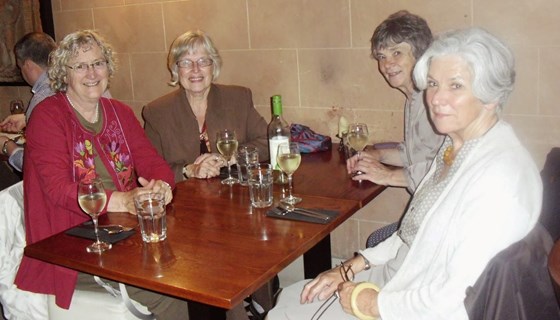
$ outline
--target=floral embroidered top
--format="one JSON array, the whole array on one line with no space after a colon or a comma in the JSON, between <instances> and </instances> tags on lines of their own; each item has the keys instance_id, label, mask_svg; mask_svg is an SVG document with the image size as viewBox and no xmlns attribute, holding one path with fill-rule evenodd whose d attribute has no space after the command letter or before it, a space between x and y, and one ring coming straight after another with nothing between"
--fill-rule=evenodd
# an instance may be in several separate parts
<instances>
[{"instance_id":1,"label":"floral embroidered top","mask_svg":"<svg viewBox=\"0 0 560 320\"><path fill-rule=\"evenodd\" d=\"M83 127L63 93L59 93L47 98L36 107L29 121L26 131L27 141L24 166L24 195L26 238L28 244L38 241L88 220L88 216L80 210L77 199L77 186L79 180L88 178L106 169L106 175L114 185L114 189L107 188L108 203L114 190L126 191L137 187L136 177L142 176L147 179L164 180L174 188L174 177L170 168L157 152L145 135L143 129L131 108L116 100L100 98L99 109L101 121L99 133L88 131ZM75 286L77 275L76 271L29 258L24 256L15 280L16 285L22 290L55 295L57 304L65 309L69 307Z\"/></svg>"}]
</instances>

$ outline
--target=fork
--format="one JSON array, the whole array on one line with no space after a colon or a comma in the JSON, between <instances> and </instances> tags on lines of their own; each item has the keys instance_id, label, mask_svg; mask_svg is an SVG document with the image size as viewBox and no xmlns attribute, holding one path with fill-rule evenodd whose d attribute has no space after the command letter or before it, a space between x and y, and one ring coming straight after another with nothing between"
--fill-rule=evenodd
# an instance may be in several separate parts
<instances>
[{"instance_id":1,"label":"fork","mask_svg":"<svg viewBox=\"0 0 560 320\"><path fill-rule=\"evenodd\" d=\"M321 219L326 221L330 219L330 216L325 215L317 212L302 208L298 208L292 205L280 202L278 206L278 208L282 209L282 215L284 215L288 212L295 212L295 213L310 217Z\"/></svg>"},{"instance_id":2,"label":"fork","mask_svg":"<svg viewBox=\"0 0 560 320\"><path fill-rule=\"evenodd\" d=\"M101 225L98 227L106 231L109 235L116 234L123 232L129 231L135 228L131 227L127 227L120 225Z\"/></svg>"}]
</instances>

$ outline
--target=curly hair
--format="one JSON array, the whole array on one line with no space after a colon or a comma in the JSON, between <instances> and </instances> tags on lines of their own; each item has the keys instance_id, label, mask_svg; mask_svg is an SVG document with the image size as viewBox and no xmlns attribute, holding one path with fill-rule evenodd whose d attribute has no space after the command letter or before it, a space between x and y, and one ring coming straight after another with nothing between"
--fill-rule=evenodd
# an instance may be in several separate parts
<instances>
[{"instance_id":1,"label":"curly hair","mask_svg":"<svg viewBox=\"0 0 560 320\"><path fill-rule=\"evenodd\" d=\"M52 52L49 56L49 66L48 75L51 82L51 88L56 92L67 90L67 77L68 71L67 67L70 60L78 55L80 49L90 49L94 44L100 48L107 64L109 79L111 79L117 67L112 47L105 41L103 37L93 30L81 30L67 35L60 43L57 49Z\"/></svg>"},{"instance_id":2,"label":"curly hair","mask_svg":"<svg viewBox=\"0 0 560 320\"><path fill-rule=\"evenodd\" d=\"M375 58L378 51L397 44L404 42L408 43L412 48L412 53L417 61L420 57L429 46L434 38L426 20L419 16L411 13L405 10L402 10L392 14L379 25L375 30L371 39L371 56Z\"/></svg>"},{"instance_id":3,"label":"curly hair","mask_svg":"<svg viewBox=\"0 0 560 320\"><path fill-rule=\"evenodd\" d=\"M176 86L179 81L179 79L177 62L185 53L192 54L198 50L203 49L206 51L213 63L213 74L212 81L216 80L219 76L222 64L222 60L217 48L215 47L213 42L209 36L202 31L198 30L196 31L189 31L177 37L172 44L168 56L168 68L171 73L171 79L169 85Z\"/></svg>"}]
</instances>

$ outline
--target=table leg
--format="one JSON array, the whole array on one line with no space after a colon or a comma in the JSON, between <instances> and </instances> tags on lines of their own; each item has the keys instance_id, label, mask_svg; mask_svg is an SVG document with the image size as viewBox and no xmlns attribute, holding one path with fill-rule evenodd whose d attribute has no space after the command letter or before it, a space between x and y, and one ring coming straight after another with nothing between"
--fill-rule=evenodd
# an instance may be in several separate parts
<instances>
[{"instance_id":1,"label":"table leg","mask_svg":"<svg viewBox=\"0 0 560 320\"><path fill-rule=\"evenodd\" d=\"M226 320L226 310L221 308L216 307L192 301L189 301L189 319L203 319L222 320Z\"/></svg>"},{"instance_id":2,"label":"table leg","mask_svg":"<svg viewBox=\"0 0 560 320\"><path fill-rule=\"evenodd\" d=\"M319 274L324 271L328 270L332 268L331 248L330 241L330 235L328 235L307 252L303 255L304 261L304 273L305 279L310 279L314 278Z\"/></svg>"}]
</instances>

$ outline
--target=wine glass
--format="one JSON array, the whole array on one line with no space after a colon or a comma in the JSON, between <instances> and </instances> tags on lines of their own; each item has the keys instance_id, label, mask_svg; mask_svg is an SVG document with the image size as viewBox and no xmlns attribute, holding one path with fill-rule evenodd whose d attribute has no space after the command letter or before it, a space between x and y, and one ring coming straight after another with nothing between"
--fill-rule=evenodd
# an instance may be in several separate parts
<instances>
[{"instance_id":1,"label":"wine glass","mask_svg":"<svg viewBox=\"0 0 560 320\"><path fill-rule=\"evenodd\" d=\"M293 196L292 191L292 177L293 173L297 170L299 166L301 161L301 157L298 142L290 142L288 143L283 143L279 144L278 148L277 157L277 162L281 170L287 175L288 179L288 185L289 195L281 200L282 202L290 204L295 204L300 202L303 200L301 198Z\"/></svg>"},{"instance_id":2,"label":"wine glass","mask_svg":"<svg viewBox=\"0 0 560 320\"><path fill-rule=\"evenodd\" d=\"M237 142L235 131L227 129L217 132L217 148L220 153L225 158L228 169L228 177L220 182L224 184L232 185L240 182L238 179L232 177L231 172L230 160L233 155L237 150L238 146L238 140Z\"/></svg>"},{"instance_id":3,"label":"wine glass","mask_svg":"<svg viewBox=\"0 0 560 320\"><path fill-rule=\"evenodd\" d=\"M358 162L360 159L360 152L364 149L367 144L368 140L368 128L366 124L362 123L353 123L349 125L347 140L348 138L348 143L352 149L356 151L358 155ZM352 172L352 176L363 174L363 172L359 171Z\"/></svg>"},{"instance_id":4,"label":"wine glass","mask_svg":"<svg viewBox=\"0 0 560 320\"><path fill-rule=\"evenodd\" d=\"M22 100L12 100L10 103L10 110L11 114L23 114L25 110L24 109L24 105Z\"/></svg>"},{"instance_id":5,"label":"wine glass","mask_svg":"<svg viewBox=\"0 0 560 320\"><path fill-rule=\"evenodd\" d=\"M112 245L108 243L99 240L98 229L98 216L105 206L107 198L103 185L100 179L97 178L87 181L80 182L78 189L78 201L81 209L91 217L93 221L96 240L95 242L87 247L87 252L92 252L99 253L111 249Z\"/></svg>"}]
</instances>

